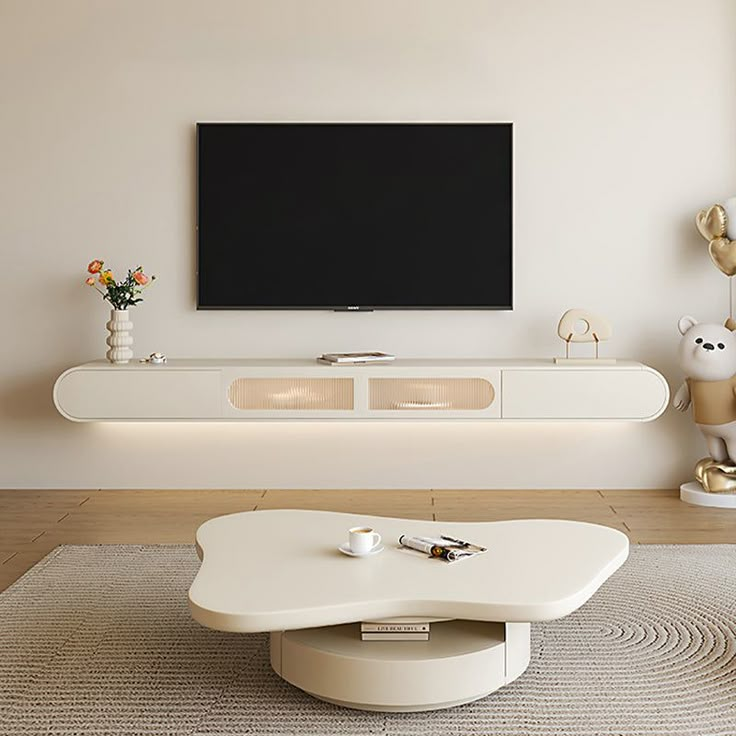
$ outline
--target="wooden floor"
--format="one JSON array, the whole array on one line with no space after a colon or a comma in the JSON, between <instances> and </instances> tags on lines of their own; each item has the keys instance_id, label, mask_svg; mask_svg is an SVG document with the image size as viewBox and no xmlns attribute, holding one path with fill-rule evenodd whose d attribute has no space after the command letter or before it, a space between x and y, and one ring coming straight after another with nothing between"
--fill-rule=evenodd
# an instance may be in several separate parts
<instances>
[{"instance_id":1,"label":"wooden floor","mask_svg":"<svg viewBox=\"0 0 736 736\"><path fill-rule=\"evenodd\" d=\"M473 521L524 518L562 518L599 523L625 531L633 543L736 543L736 511L701 508L681 503L675 490L616 491L370 490L254 490L162 491L100 490L96 491L52 490L38 491L0 490L0 591L6 587L59 544L192 543L197 525L214 516L246 510L282 508L320 509L365 514L445 521Z\"/></svg>"}]
</instances>

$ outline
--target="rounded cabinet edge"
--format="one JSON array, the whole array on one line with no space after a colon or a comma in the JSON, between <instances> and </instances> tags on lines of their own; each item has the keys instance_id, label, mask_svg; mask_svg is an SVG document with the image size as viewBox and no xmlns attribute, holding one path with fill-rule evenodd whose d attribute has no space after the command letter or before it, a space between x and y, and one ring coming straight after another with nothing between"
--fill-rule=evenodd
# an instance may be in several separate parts
<instances>
[{"instance_id":1,"label":"rounded cabinet edge","mask_svg":"<svg viewBox=\"0 0 736 736\"><path fill-rule=\"evenodd\" d=\"M671 393L669 385L662 373L651 367L643 364L641 369L644 371L652 374L658 378L664 390L664 393L661 405L655 413L641 420L643 422L648 422L653 421L662 416L668 407Z\"/></svg>"},{"instance_id":2,"label":"rounded cabinet edge","mask_svg":"<svg viewBox=\"0 0 736 736\"><path fill-rule=\"evenodd\" d=\"M62 405L60 398L60 389L66 377L74 373L85 370L83 367L76 366L68 369L61 373L54 383L52 394L54 404L58 412L66 419L73 422L81 423L91 421L90 419L77 417L69 413Z\"/></svg>"}]
</instances>

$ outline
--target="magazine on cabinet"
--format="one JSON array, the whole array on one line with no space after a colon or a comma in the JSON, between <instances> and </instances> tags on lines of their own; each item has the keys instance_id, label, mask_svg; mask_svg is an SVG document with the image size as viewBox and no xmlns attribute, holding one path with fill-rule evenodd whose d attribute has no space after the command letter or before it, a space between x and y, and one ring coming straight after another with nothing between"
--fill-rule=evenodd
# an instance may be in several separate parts
<instances>
[{"instance_id":1,"label":"magazine on cabinet","mask_svg":"<svg viewBox=\"0 0 736 736\"><path fill-rule=\"evenodd\" d=\"M395 360L394 355L376 351L370 352L340 353L325 353L316 358L320 362L332 365L344 365L368 363L376 363L391 362Z\"/></svg>"}]
</instances>

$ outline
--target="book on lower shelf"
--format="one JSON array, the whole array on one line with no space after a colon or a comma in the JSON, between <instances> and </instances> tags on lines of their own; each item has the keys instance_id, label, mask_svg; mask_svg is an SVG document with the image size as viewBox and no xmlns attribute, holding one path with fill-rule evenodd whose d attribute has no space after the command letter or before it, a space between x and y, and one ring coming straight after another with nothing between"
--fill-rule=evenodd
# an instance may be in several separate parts
<instances>
[{"instance_id":1,"label":"book on lower shelf","mask_svg":"<svg viewBox=\"0 0 736 736\"><path fill-rule=\"evenodd\" d=\"M361 633L422 633L431 631L429 622L409 623L395 623L373 622L361 622Z\"/></svg>"},{"instance_id":2,"label":"book on lower shelf","mask_svg":"<svg viewBox=\"0 0 736 736\"><path fill-rule=\"evenodd\" d=\"M430 637L430 622L413 622L409 623L397 622L361 622L361 639L364 641L427 641Z\"/></svg>"},{"instance_id":3,"label":"book on lower shelf","mask_svg":"<svg viewBox=\"0 0 736 736\"><path fill-rule=\"evenodd\" d=\"M361 632L361 640L366 641L428 641L430 638L430 631L425 632L398 632L394 633L380 632Z\"/></svg>"}]
</instances>

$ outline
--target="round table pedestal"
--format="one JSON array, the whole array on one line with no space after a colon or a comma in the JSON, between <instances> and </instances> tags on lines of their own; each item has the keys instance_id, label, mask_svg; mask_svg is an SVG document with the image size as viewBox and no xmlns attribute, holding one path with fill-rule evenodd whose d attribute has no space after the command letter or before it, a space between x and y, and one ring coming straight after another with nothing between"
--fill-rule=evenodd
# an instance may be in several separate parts
<instances>
[{"instance_id":1,"label":"round table pedestal","mask_svg":"<svg viewBox=\"0 0 736 736\"><path fill-rule=\"evenodd\" d=\"M361 641L359 623L310 629L271 633L271 664L276 673L295 686L320 699L350 708L379 711L421 711L447 708L481 698L514 680L527 668L530 656L530 625L526 623L495 623L454 620L431 624L430 641Z\"/></svg>"}]
</instances>

